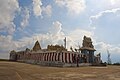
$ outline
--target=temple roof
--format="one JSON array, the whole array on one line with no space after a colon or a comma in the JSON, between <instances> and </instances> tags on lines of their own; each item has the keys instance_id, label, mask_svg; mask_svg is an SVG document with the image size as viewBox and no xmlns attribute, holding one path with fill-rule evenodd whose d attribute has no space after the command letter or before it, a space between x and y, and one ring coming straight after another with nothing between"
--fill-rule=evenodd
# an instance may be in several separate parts
<instances>
[{"instance_id":1,"label":"temple roof","mask_svg":"<svg viewBox=\"0 0 120 80\"><path fill-rule=\"evenodd\" d=\"M80 50L86 50L97 51L93 48L85 47L81 47Z\"/></svg>"}]
</instances>

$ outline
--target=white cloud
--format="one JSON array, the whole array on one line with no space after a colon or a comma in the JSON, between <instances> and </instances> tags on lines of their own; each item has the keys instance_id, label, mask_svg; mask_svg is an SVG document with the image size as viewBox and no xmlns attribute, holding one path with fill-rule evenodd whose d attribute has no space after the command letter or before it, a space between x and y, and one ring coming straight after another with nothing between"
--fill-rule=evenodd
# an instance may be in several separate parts
<instances>
[{"instance_id":1,"label":"white cloud","mask_svg":"<svg viewBox=\"0 0 120 80\"><path fill-rule=\"evenodd\" d=\"M93 32L88 31L86 30L80 29L76 29L70 32L68 32L70 33L66 35L62 30L62 23L58 22L60 21L56 21L52 23L54 24L53 25L50 30L49 33L45 34L38 34L34 35L37 37L34 37L35 39L40 41L42 46L45 47L49 44L53 44L56 45L54 44L64 45L64 41L63 40L66 36L67 40L67 49L70 50L70 48L72 45L74 49L75 48L77 47L78 49L78 41L80 45L82 44L82 40L84 35L91 37L93 36Z\"/></svg>"},{"instance_id":2,"label":"white cloud","mask_svg":"<svg viewBox=\"0 0 120 80\"><path fill-rule=\"evenodd\" d=\"M102 11L95 15L94 16L90 16L89 21L90 21L89 27L91 27L92 29L96 29L97 25L103 22L106 20L106 23L107 21L110 21L110 23L107 24L111 24L112 23L112 24L116 24L117 21L116 20L115 18L119 18L120 14L119 12L120 12L120 8L112 9L111 10L105 10L105 11ZM104 20L104 21L99 21L99 20ZM115 21L112 21L112 19ZM108 17L109 17L109 20ZM111 14L113 14L111 15ZM116 16L118 16L116 17ZM114 16L114 17L113 16ZM112 19L111 18L112 18ZM114 19L113 19L114 18ZM105 25L104 25L105 26Z\"/></svg>"},{"instance_id":3,"label":"white cloud","mask_svg":"<svg viewBox=\"0 0 120 80\"><path fill-rule=\"evenodd\" d=\"M95 44L96 48L98 48L98 50L106 51L112 47L113 46L104 42L98 42L96 43Z\"/></svg>"},{"instance_id":4,"label":"white cloud","mask_svg":"<svg viewBox=\"0 0 120 80\"><path fill-rule=\"evenodd\" d=\"M11 35L5 36L1 35L0 38L0 52L5 53L4 55L2 54L0 54L0 55L5 56L7 54L9 57L8 53L12 50L17 50L15 51L24 50L27 48L31 48L31 50L36 40L39 40L42 47L45 48L46 48L48 44L55 44L53 45L60 43L58 44L62 44L62 39L64 38L64 34L65 33L61 32L61 23L58 21L55 22L53 22L53 26L50 28L52 28L51 31L45 34L35 34L30 37L24 37L18 40L14 40L12 36Z\"/></svg>"},{"instance_id":5,"label":"white cloud","mask_svg":"<svg viewBox=\"0 0 120 80\"><path fill-rule=\"evenodd\" d=\"M36 17L41 16L44 14L45 14L50 17L51 17L52 13L52 6L50 5L46 5L48 6L44 7L41 0L33 0L33 12Z\"/></svg>"},{"instance_id":6,"label":"white cloud","mask_svg":"<svg viewBox=\"0 0 120 80\"><path fill-rule=\"evenodd\" d=\"M55 2L58 6L63 7L65 4L66 6L66 4L65 0L55 0Z\"/></svg>"},{"instance_id":7,"label":"white cloud","mask_svg":"<svg viewBox=\"0 0 120 80\"><path fill-rule=\"evenodd\" d=\"M120 5L120 0L110 0L111 4L114 5Z\"/></svg>"},{"instance_id":8,"label":"white cloud","mask_svg":"<svg viewBox=\"0 0 120 80\"><path fill-rule=\"evenodd\" d=\"M41 0L33 0L33 11L35 16L41 16L42 14L42 7L41 9L42 4Z\"/></svg>"},{"instance_id":9,"label":"white cloud","mask_svg":"<svg viewBox=\"0 0 120 80\"><path fill-rule=\"evenodd\" d=\"M114 8L116 9L111 9L99 12L99 13L95 15L90 17L90 27L94 28L95 29L94 32L95 35L94 36L98 37L95 40L95 47L97 51L97 53L100 52L102 53L103 60L107 61L107 48L111 54L112 63L113 62L115 62L119 60L118 56L120 56L120 48L118 44L119 44L120 35L119 34L119 28L120 22L119 24L120 20L119 21L120 17L120 8Z\"/></svg>"},{"instance_id":10,"label":"white cloud","mask_svg":"<svg viewBox=\"0 0 120 80\"><path fill-rule=\"evenodd\" d=\"M120 8L115 8L117 9L106 10L101 12L94 16L89 17L92 18L93 18L97 19L105 14L110 13L117 13L115 12L120 11Z\"/></svg>"},{"instance_id":11,"label":"white cloud","mask_svg":"<svg viewBox=\"0 0 120 80\"><path fill-rule=\"evenodd\" d=\"M94 15L99 13L103 11L110 10L118 8L120 8L120 0L98 0L100 1L96 0L87 0L86 3L86 9L85 13L86 11L88 15L91 14L89 15Z\"/></svg>"},{"instance_id":12,"label":"white cloud","mask_svg":"<svg viewBox=\"0 0 120 80\"><path fill-rule=\"evenodd\" d=\"M120 52L120 47L117 46L119 45L114 45L103 42L97 42L96 44L95 42L95 47L97 51L95 52L98 53L100 52L102 55L102 57L103 61L107 61L108 52L107 52L108 50L111 55L111 59L113 63L116 62L120 61L119 60Z\"/></svg>"},{"instance_id":13,"label":"white cloud","mask_svg":"<svg viewBox=\"0 0 120 80\"><path fill-rule=\"evenodd\" d=\"M29 23L30 13L28 9L29 8L24 8L22 18L23 19L21 23L21 28L25 28Z\"/></svg>"},{"instance_id":14,"label":"white cloud","mask_svg":"<svg viewBox=\"0 0 120 80\"><path fill-rule=\"evenodd\" d=\"M119 17L120 19L120 8L116 8L118 9L114 9L103 11L95 15L90 17L90 27L94 27L96 29L94 31L97 36L98 36L100 40L110 43L114 44L118 44L119 42L120 35L119 34L119 27L120 23L118 22L120 22ZM114 36L114 38L110 38L110 36Z\"/></svg>"},{"instance_id":15,"label":"white cloud","mask_svg":"<svg viewBox=\"0 0 120 80\"><path fill-rule=\"evenodd\" d=\"M53 27L52 25L51 32L49 33L55 34L59 34L61 32L62 28L62 24L58 21L54 22L53 23Z\"/></svg>"},{"instance_id":16,"label":"white cloud","mask_svg":"<svg viewBox=\"0 0 120 80\"><path fill-rule=\"evenodd\" d=\"M20 10L19 9L19 5L17 0L11 0L13 1L9 0L0 0L0 32L4 32L4 31L9 33L7 34L12 34L15 30L15 25L13 21L15 17L16 11Z\"/></svg>"},{"instance_id":17,"label":"white cloud","mask_svg":"<svg viewBox=\"0 0 120 80\"><path fill-rule=\"evenodd\" d=\"M17 40L14 40L12 36L10 35L5 36L1 35L0 36L0 58L9 58L9 54L11 50L17 50L15 51L25 50L27 48L31 48L32 45L33 47L33 38L25 37L21 39Z\"/></svg>"},{"instance_id":18,"label":"white cloud","mask_svg":"<svg viewBox=\"0 0 120 80\"><path fill-rule=\"evenodd\" d=\"M53 24L50 29L50 31L46 34L40 35L40 37L39 37L41 40L43 47L47 46L49 44L55 44L53 45L58 44L62 45L63 44L63 40L65 36L65 35L62 31L62 25L59 21L55 21L54 23L53 21Z\"/></svg>"},{"instance_id":19,"label":"white cloud","mask_svg":"<svg viewBox=\"0 0 120 80\"><path fill-rule=\"evenodd\" d=\"M52 13L52 6L51 5L47 5L47 6L42 8L43 12L50 17L51 17Z\"/></svg>"},{"instance_id":20,"label":"white cloud","mask_svg":"<svg viewBox=\"0 0 120 80\"><path fill-rule=\"evenodd\" d=\"M79 43L81 47L82 45L82 41L84 36L92 37L93 36L93 32L81 29L76 29L72 31L71 30L70 35L69 33L67 37L69 38L68 41L68 45L70 49L70 46L77 47L78 47L78 43Z\"/></svg>"},{"instance_id":21,"label":"white cloud","mask_svg":"<svg viewBox=\"0 0 120 80\"><path fill-rule=\"evenodd\" d=\"M85 1L86 0L55 0L55 3L59 5L58 6L62 7L63 6L67 8L68 12L68 14L72 15L76 14L74 15L79 15L83 10L84 12L85 6L86 8Z\"/></svg>"},{"instance_id":22,"label":"white cloud","mask_svg":"<svg viewBox=\"0 0 120 80\"><path fill-rule=\"evenodd\" d=\"M0 36L0 52L8 52L9 53L9 51L11 51L11 50L25 50L25 48L27 48L27 47L29 48L30 47L30 45L33 41L32 40L34 39L28 37L24 37L25 38L19 39L19 40L15 40L13 38L11 35L4 36L2 35ZM31 42L32 41L32 42ZM24 49L23 49L24 48Z\"/></svg>"},{"instance_id":23,"label":"white cloud","mask_svg":"<svg viewBox=\"0 0 120 80\"><path fill-rule=\"evenodd\" d=\"M1 49L4 53L4 51L8 51L13 48L15 48L15 44L12 43L12 36L8 35L9 36L2 36L1 34L0 39L0 51Z\"/></svg>"}]
</instances>

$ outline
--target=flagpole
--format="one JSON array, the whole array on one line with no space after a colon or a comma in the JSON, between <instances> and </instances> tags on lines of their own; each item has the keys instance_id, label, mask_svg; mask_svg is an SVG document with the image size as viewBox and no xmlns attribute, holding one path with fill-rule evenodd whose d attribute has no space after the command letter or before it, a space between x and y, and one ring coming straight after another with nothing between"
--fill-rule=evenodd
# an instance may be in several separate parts
<instances>
[{"instance_id":1,"label":"flagpole","mask_svg":"<svg viewBox=\"0 0 120 80\"><path fill-rule=\"evenodd\" d=\"M64 40L64 46L66 50L66 36Z\"/></svg>"}]
</instances>

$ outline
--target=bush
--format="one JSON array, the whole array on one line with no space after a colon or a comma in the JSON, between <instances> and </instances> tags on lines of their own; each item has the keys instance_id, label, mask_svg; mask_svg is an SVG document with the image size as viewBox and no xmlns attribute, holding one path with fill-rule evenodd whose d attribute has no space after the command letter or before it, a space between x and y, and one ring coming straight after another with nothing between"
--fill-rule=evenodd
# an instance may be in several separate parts
<instances>
[{"instance_id":1,"label":"bush","mask_svg":"<svg viewBox=\"0 0 120 80\"><path fill-rule=\"evenodd\" d=\"M7 59L0 59L0 61L10 61Z\"/></svg>"},{"instance_id":2,"label":"bush","mask_svg":"<svg viewBox=\"0 0 120 80\"><path fill-rule=\"evenodd\" d=\"M120 67L120 63L118 61L117 63L113 63L113 65L119 65Z\"/></svg>"}]
</instances>

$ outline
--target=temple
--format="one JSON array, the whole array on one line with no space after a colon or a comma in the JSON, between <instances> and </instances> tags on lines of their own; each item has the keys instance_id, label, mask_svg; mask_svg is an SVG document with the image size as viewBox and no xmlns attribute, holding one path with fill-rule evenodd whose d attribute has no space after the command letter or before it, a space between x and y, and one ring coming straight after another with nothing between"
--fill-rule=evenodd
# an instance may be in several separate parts
<instances>
[{"instance_id":1,"label":"temple","mask_svg":"<svg viewBox=\"0 0 120 80\"><path fill-rule=\"evenodd\" d=\"M24 63L38 64L44 66L62 66L60 67L69 66L79 66L88 65L97 64L101 64L101 62L102 62L100 53L95 56L94 52L97 51L94 48L91 38L89 37L84 36L83 39L82 48L81 46L78 52L76 48L76 51L72 50L73 51L68 51L66 48L66 46L60 45L62 46L58 45L49 45L48 44L47 49L42 49L39 42L37 41L36 40L35 44L32 49L25 48L27 49L23 51L19 51L17 52L14 50L10 52L10 59L11 61L26 62Z\"/></svg>"}]
</instances>

